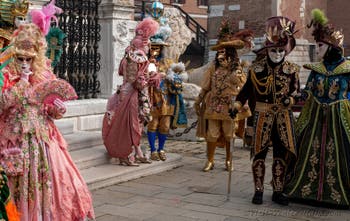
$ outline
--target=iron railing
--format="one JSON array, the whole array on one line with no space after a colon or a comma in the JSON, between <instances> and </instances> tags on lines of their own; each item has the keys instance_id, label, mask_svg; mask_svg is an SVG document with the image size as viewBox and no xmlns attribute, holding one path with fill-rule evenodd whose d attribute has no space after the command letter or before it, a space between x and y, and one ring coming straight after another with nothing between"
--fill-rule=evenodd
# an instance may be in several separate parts
<instances>
[{"instance_id":1,"label":"iron railing","mask_svg":"<svg viewBox=\"0 0 350 221\"><path fill-rule=\"evenodd\" d=\"M98 43L101 39L100 31L101 27L99 24L98 7L102 0L56 0L56 5L63 9L63 13L59 16L59 26L67 36L63 45L63 51L60 62L55 68L55 72L57 76L66 80L74 87L80 99L92 98L96 98L100 90L100 83L97 78L97 74L100 69L100 62L101 56L98 50Z\"/></svg>"},{"instance_id":2,"label":"iron railing","mask_svg":"<svg viewBox=\"0 0 350 221\"><path fill-rule=\"evenodd\" d=\"M196 21L186 12L179 6L177 5L172 5L175 7L180 11L185 20L185 23L190 30L194 33L195 33L196 37L195 41L202 47L205 47L207 42L207 31Z\"/></svg>"}]
</instances>

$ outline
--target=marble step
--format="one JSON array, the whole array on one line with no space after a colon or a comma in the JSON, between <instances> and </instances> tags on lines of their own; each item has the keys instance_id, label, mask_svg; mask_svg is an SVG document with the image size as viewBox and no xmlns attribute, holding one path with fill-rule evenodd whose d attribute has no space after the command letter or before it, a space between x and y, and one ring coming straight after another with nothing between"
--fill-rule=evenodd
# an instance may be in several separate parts
<instances>
[{"instance_id":1,"label":"marble step","mask_svg":"<svg viewBox=\"0 0 350 221\"><path fill-rule=\"evenodd\" d=\"M104 145L98 145L100 146L96 146L88 148L81 149L70 151L70 154L74 162L78 168L80 170L100 165L108 163L108 156L105 148Z\"/></svg>"},{"instance_id":2,"label":"marble step","mask_svg":"<svg viewBox=\"0 0 350 221\"><path fill-rule=\"evenodd\" d=\"M179 167L183 165L182 160L182 156L178 154L172 153L167 154L168 159L165 161L156 161L149 164L141 164L137 167L133 166L123 166L118 164L114 164L108 163L80 170L80 172L82 175L90 190L93 190L101 188L130 180L150 175L155 174L169 170Z\"/></svg>"},{"instance_id":3,"label":"marble step","mask_svg":"<svg viewBox=\"0 0 350 221\"><path fill-rule=\"evenodd\" d=\"M66 140L68 144L68 148L70 151L82 149L86 148L90 148L96 146L103 145L102 134L101 136L101 131L76 131L75 133L63 135Z\"/></svg>"},{"instance_id":4,"label":"marble step","mask_svg":"<svg viewBox=\"0 0 350 221\"><path fill-rule=\"evenodd\" d=\"M74 123L73 121L61 120L57 120L56 119L55 124L58 128L59 130L62 134L63 135L71 134L74 133Z\"/></svg>"}]
</instances>

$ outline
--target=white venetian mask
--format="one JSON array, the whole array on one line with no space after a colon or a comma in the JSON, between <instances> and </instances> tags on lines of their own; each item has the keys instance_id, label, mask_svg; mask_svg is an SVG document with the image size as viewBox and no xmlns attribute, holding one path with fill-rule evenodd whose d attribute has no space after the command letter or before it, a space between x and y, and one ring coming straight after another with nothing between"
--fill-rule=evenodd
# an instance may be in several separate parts
<instances>
[{"instance_id":1,"label":"white venetian mask","mask_svg":"<svg viewBox=\"0 0 350 221\"><path fill-rule=\"evenodd\" d=\"M282 47L271 47L273 48L268 48L268 55L271 61L275 63L278 63L282 61L285 56L286 52L284 48Z\"/></svg>"},{"instance_id":2,"label":"white venetian mask","mask_svg":"<svg viewBox=\"0 0 350 221\"><path fill-rule=\"evenodd\" d=\"M18 55L16 57L16 62L20 70L24 73L28 73L31 71L32 61L33 63L33 58L31 57L24 56Z\"/></svg>"},{"instance_id":3,"label":"white venetian mask","mask_svg":"<svg viewBox=\"0 0 350 221\"><path fill-rule=\"evenodd\" d=\"M325 55L328 50L329 46L328 44L321 42L317 42L316 49L316 53L317 59L322 60L322 59Z\"/></svg>"},{"instance_id":4,"label":"white venetian mask","mask_svg":"<svg viewBox=\"0 0 350 221\"><path fill-rule=\"evenodd\" d=\"M22 24L26 24L27 22L26 18L21 16L17 16L16 18L15 16L15 22L14 22L16 27L18 27Z\"/></svg>"}]
</instances>

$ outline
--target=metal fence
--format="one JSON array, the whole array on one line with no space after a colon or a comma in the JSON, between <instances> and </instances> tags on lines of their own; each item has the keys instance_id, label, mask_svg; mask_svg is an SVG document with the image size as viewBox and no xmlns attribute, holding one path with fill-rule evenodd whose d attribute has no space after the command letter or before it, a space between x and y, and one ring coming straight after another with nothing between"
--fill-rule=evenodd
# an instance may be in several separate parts
<instances>
[{"instance_id":1,"label":"metal fence","mask_svg":"<svg viewBox=\"0 0 350 221\"><path fill-rule=\"evenodd\" d=\"M59 26L67 36L63 45L63 51L60 62L55 68L55 72L57 76L70 82L70 83L75 89L80 99L96 98L100 90L100 83L97 78L97 74L100 69L100 60L101 56L98 50L98 43L101 39L100 33L101 27L99 24L98 7L102 0L56 0L56 5L63 9L63 13L59 16Z\"/></svg>"}]
</instances>

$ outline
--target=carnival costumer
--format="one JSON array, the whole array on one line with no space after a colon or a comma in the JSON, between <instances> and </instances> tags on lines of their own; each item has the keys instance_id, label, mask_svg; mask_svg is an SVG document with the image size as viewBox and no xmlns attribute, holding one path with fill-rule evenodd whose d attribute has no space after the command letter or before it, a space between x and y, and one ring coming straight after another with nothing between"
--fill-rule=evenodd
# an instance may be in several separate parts
<instances>
[{"instance_id":1,"label":"carnival costumer","mask_svg":"<svg viewBox=\"0 0 350 221\"><path fill-rule=\"evenodd\" d=\"M237 96L231 116L235 117L247 100L252 97L256 100L254 114L254 130L253 157L252 169L255 188L255 193L251 203L258 204L263 204L263 199L265 168L265 160L269 147L273 147L272 181L273 193L272 200L282 205L288 205L288 199L284 194L285 183L290 171L291 164L296 158L296 149L293 125L293 115L291 107L294 103L294 96L297 96L299 91L299 67L295 64L285 60L285 56L291 52L295 45L295 40L293 36L295 23L286 17L278 16L269 18L266 22L266 39L263 47L256 52L259 59L253 63L249 70L249 78L241 91Z\"/></svg>"},{"instance_id":2,"label":"carnival costumer","mask_svg":"<svg viewBox=\"0 0 350 221\"><path fill-rule=\"evenodd\" d=\"M158 161L160 160L165 161L167 157L164 149L168 134L170 129L174 129L177 127L185 127L187 123L187 120L184 109L184 105L181 93L182 91L182 81L178 74L173 71L172 74L167 75L169 71L171 72L170 66L174 61L168 58L164 57L163 52L164 47L169 47L169 44L165 42L171 36L172 31L166 21L166 18L160 17L159 19L160 23L160 27L157 33L151 37L151 47L149 57L153 71L158 73L163 76L161 83L159 87L150 87L149 90L150 98L152 105L151 116L152 114L152 119L147 126L147 135L151 153L150 159L154 161ZM156 141L158 137L158 148L156 148Z\"/></svg>"},{"instance_id":3,"label":"carnival costumer","mask_svg":"<svg viewBox=\"0 0 350 221\"><path fill-rule=\"evenodd\" d=\"M12 33L20 24L24 24L26 22L26 18L29 8L30 2L27 0L1 0L0 3L0 38L0 49L6 47L10 42Z\"/></svg>"},{"instance_id":4,"label":"carnival costumer","mask_svg":"<svg viewBox=\"0 0 350 221\"><path fill-rule=\"evenodd\" d=\"M203 169L204 173L214 169L214 160L215 150L219 143L225 147L226 151L226 155L225 166L226 170L234 169L231 164L230 142L234 136L237 125L237 121L232 120L229 115L229 110L233 105L232 101L242 88L246 80L246 74L244 73L237 54L237 49L244 48L244 42L233 37L229 31L229 24L227 20L223 20L221 27L218 43L210 49L217 51L215 61L212 62L205 74L202 83L202 88L195 102L194 106L200 122L197 128L197 137L204 137L207 145L207 160Z\"/></svg>"},{"instance_id":5,"label":"carnival costumer","mask_svg":"<svg viewBox=\"0 0 350 221\"><path fill-rule=\"evenodd\" d=\"M107 108L103 121L102 136L109 155L110 157L119 159L120 164L130 166L139 166L138 162L145 163L150 163L142 151L140 145L144 124L147 124L151 119L151 104L148 91L150 86L154 86L159 87L160 81L160 76L154 72L149 72L149 63L147 55L149 51L150 45L149 37L155 34L159 26L157 22L150 18L146 18L138 24L135 30L136 35L125 51L125 55L120 64L119 69L119 75L123 76L123 83L108 101Z\"/></svg>"},{"instance_id":6,"label":"carnival costumer","mask_svg":"<svg viewBox=\"0 0 350 221\"><path fill-rule=\"evenodd\" d=\"M66 109L62 100L58 97L51 102L47 102L39 98L49 91L35 90L40 85L49 85L53 82L57 82L56 78L51 69L49 60L45 57L46 49L46 42L43 32L43 28L32 23L20 25L11 38L11 46L8 50L13 59L3 71L5 83L0 98L0 150L2 154L1 161L3 165L15 166L4 170L8 174L11 193L21 215L21 221L34 220L41 220L45 221L54 220L82 220L94 217L91 195L86 184L72 160L69 154L66 142L52 120L61 118ZM71 86L72 94L76 95Z\"/></svg>"},{"instance_id":7,"label":"carnival costumer","mask_svg":"<svg viewBox=\"0 0 350 221\"><path fill-rule=\"evenodd\" d=\"M303 65L307 69L311 71L301 97L306 100L295 127L298 149L298 157L293 178L288 186L289 197L296 201L313 205L344 209L349 209L350 189L349 183L350 171L350 102L347 97L350 90L350 61L344 58L344 48L343 44L344 36L341 30L337 30L330 24L322 11L315 8L312 12L312 21L310 26L313 30L312 34L316 42L316 52L322 62Z\"/></svg>"}]
</instances>

